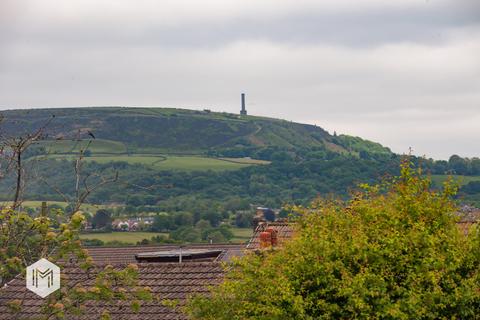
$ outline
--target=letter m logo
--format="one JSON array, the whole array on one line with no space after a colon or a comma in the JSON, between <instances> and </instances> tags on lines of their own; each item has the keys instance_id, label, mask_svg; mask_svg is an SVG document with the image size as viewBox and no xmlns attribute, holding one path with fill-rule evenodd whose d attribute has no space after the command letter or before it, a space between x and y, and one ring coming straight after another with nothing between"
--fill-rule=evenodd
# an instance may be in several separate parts
<instances>
[{"instance_id":1,"label":"letter m logo","mask_svg":"<svg viewBox=\"0 0 480 320\"><path fill-rule=\"evenodd\" d=\"M53 276L53 270L49 269L46 270L42 272L39 268L37 268L33 270L32 275L32 285L33 285L37 288L39 287L38 282L39 284L39 278L44 279L46 278L47 284L47 288L50 288L53 284L54 279Z\"/></svg>"},{"instance_id":2,"label":"letter m logo","mask_svg":"<svg viewBox=\"0 0 480 320\"><path fill-rule=\"evenodd\" d=\"M56 265L52 263L45 259L40 259L40 260L31 265L27 267L26 272L26 287L31 291L43 298L47 296L60 288L60 268Z\"/></svg>"}]
</instances>

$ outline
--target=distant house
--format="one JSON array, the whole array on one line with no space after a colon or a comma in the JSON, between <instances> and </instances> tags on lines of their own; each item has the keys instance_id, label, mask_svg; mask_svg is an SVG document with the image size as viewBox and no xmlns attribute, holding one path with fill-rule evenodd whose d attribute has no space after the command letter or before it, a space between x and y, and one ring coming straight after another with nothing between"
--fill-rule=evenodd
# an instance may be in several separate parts
<instances>
[{"instance_id":1,"label":"distant house","mask_svg":"<svg viewBox=\"0 0 480 320\"><path fill-rule=\"evenodd\" d=\"M252 225L254 230L255 230L260 222L265 221L271 222L275 221L277 213L272 209L264 207L257 207L255 216L254 216Z\"/></svg>"},{"instance_id":2,"label":"distant house","mask_svg":"<svg viewBox=\"0 0 480 320\"><path fill-rule=\"evenodd\" d=\"M267 221L273 222L276 218L276 214L274 210L270 208L264 207L257 207L256 210L256 215L262 217Z\"/></svg>"},{"instance_id":3,"label":"distant house","mask_svg":"<svg viewBox=\"0 0 480 320\"><path fill-rule=\"evenodd\" d=\"M142 229L147 227L153 223L154 219L153 217L135 217L137 218L121 219L115 219L112 223L112 230L121 231L138 231Z\"/></svg>"},{"instance_id":4,"label":"distant house","mask_svg":"<svg viewBox=\"0 0 480 320\"><path fill-rule=\"evenodd\" d=\"M130 231L130 225L128 221L129 220L125 220L115 219L112 223L112 230L121 231Z\"/></svg>"},{"instance_id":5,"label":"distant house","mask_svg":"<svg viewBox=\"0 0 480 320\"><path fill-rule=\"evenodd\" d=\"M93 230L93 226L91 222L87 221L86 220L83 224L83 228L85 232L86 230L87 232Z\"/></svg>"}]
</instances>

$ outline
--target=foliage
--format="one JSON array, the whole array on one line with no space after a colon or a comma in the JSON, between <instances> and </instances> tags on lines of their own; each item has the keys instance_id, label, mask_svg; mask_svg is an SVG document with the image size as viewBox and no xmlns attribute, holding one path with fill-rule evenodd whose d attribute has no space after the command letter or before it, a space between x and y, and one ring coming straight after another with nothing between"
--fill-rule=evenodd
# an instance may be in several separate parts
<instances>
[{"instance_id":1,"label":"foliage","mask_svg":"<svg viewBox=\"0 0 480 320\"><path fill-rule=\"evenodd\" d=\"M384 154L388 155L391 154L391 150L387 148L378 143L373 142L356 137L345 135L340 135L335 137L334 141L345 148L350 151L358 152L360 157L364 158L368 158L371 153L376 154Z\"/></svg>"},{"instance_id":2,"label":"foliage","mask_svg":"<svg viewBox=\"0 0 480 320\"><path fill-rule=\"evenodd\" d=\"M61 136L64 140L39 142L27 151L26 158L40 160L42 152L47 153L47 160L39 163L33 172L41 173L25 192L28 200L64 200L55 189L60 190L69 198L73 193L71 162L57 158L72 159L72 154L86 147L87 141L70 136L80 127L94 131L96 139L88 145L91 156L85 158L84 174L97 172L110 177L118 170L120 176L118 185L98 188L88 199L96 204L117 203L131 205L127 210L130 215L137 215L136 208L144 205L169 207L188 197L197 201L214 200L224 204L224 211L246 210L249 203L279 208L286 202L305 205L318 195L331 193L345 197L358 182L376 183L386 174L397 174L399 157L383 146L360 138L343 135L331 135L320 127L272 119L247 116L240 119L232 114L161 108L135 109L118 108L54 109L57 116L50 136ZM480 158L462 158L454 154L448 161L435 161L431 159L411 158L432 174L480 175ZM34 130L51 117L52 110L39 109L27 111L4 111L3 131L17 134ZM251 158L272 161L271 165L247 166L210 157ZM0 199L11 199L10 193L13 177L7 176L0 184ZM240 169L228 172L212 170L220 167ZM162 210L167 212L180 211L197 212L184 208ZM469 198L480 199L480 193L474 193ZM161 138L154 128L162 127ZM59 116L61 128L57 128Z\"/></svg>"},{"instance_id":3,"label":"foliage","mask_svg":"<svg viewBox=\"0 0 480 320\"><path fill-rule=\"evenodd\" d=\"M177 243L179 242L172 239L165 235L158 235L153 237L152 237L149 239L144 239L138 242L137 241L137 245L143 245L160 244L164 244Z\"/></svg>"},{"instance_id":4,"label":"foliage","mask_svg":"<svg viewBox=\"0 0 480 320\"><path fill-rule=\"evenodd\" d=\"M233 238L234 236L233 232L232 232L230 227L226 225L223 225L217 228L209 228L202 231L202 240L211 241L214 243L222 243L227 242Z\"/></svg>"},{"instance_id":5,"label":"foliage","mask_svg":"<svg viewBox=\"0 0 480 320\"><path fill-rule=\"evenodd\" d=\"M151 227L151 230L156 232L167 231L172 229L174 225L173 218L169 215L165 213L163 213L155 216L154 221Z\"/></svg>"},{"instance_id":6,"label":"foliage","mask_svg":"<svg viewBox=\"0 0 480 320\"><path fill-rule=\"evenodd\" d=\"M195 224L195 227L203 231L203 230L210 229L211 227L211 225L209 221L202 219Z\"/></svg>"},{"instance_id":7,"label":"foliage","mask_svg":"<svg viewBox=\"0 0 480 320\"><path fill-rule=\"evenodd\" d=\"M480 181L471 181L462 187L461 190L462 191L468 194L475 194L480 193Z\"/></svg>"},{"instance_id":8,"label":"foliage","mask_svg":"<svg viewBox=\"0 0 480 320\"><path fill-rule=\"evenodd\" d=\"M166 212L179 211L186 211L194 213L198 210L204 213L208 210L220 213L246 207L245 202L279 208L284 202L306 204L319 194L333 193L346 196L350 188L360 181L375 182L385 174L392 174L398 171L397 162L389 157L376 159L363 159L331 153L320 154L313 150L298 150L296 160L278 160L269 165L253 166L234 171L219 172L205 171L160 171L146 166L117 163L102 164L91 162L85 163L83 168L85 175L95 172L104 176L113 176L115 172L119 172L118 183L99 187L88 199L93 203L124 203L127 199L130 214L135 214L135 207L142 205L153 205ZM71 182L74 178L71 172L72 163L68 161L45 160L36 164L36 171L42 173L43 177L33 181L25 190L25 196L30 200L63 200L51 186L55 186L68 195L74 194L74 186ZM0 198L10 199L9 192L13 177L8 176L0 182ZM244 199L241 203L235 203L234 196ZM93 177L92 184L97 181Z\"/></svg>"},{"instance_id":9,"label":"foliage","mask_svg":"<svg viewBox=\"0 0 480 320\"><path fill-rule=\"evenodd\" d=\"M138 286L138 266L135 264L130 264L124 268L116 268L111 265L108 265L101 269L91 264L83 267L85 273L90 274L96 269L97 273L92 275L95 277L95 284L87 288L83 287L82 282L70 283L68 287L64 285L61 289L49 296L43 308L43 312L47 317L46 319L52 318L63 319L71 315L80 315L85 310L87 301L100 301L104 304L120 301L125 301L129 303L133 311L138 312L142 302L152 300L153 296L149 287L144 287ZM109 314L108 309L104 309L101 316L108 318Z\"/></svg>"},{"instance_id":10,"label":"foliage","mask_svg":"<svg viewBox=\"0 0 480 320\"><path fill-rule=\"evenodd\" d=\"M60 134L66 139L71 139L72 132L76 132L78 128L88 128L99 139L125 146L127 153L133 152L140 153L147 151L172 150L180 152L204 151L221 147L268 145L276 145L285 147L318 146L322 145L324 139L329 139L328 133L320 127L271 119L247 116L240 119L235 115L223 113L205 113L189 110L152 108L79 108L59 109L53 110L43 109L35 109L28 112L12 110L2 112L7 120L4 125L6 132L16 131L21 135L21 130L30 131L48 118L54 112L57 118L61 118L61 128L56 128L56 135ZM109 143L105 145L110 152L114 150ZM157 128L162 128L160 139ZM98 151L93 148L92 152ZM19 131L19 122L21 127Z\"/></svg>"},{"instance_id":11,"label":"foliage","mask_svg":"<svg viewBox=\"0 0 480 320\"><path fill-rule=\"evenodd\" d=\"M458 230L454 214L455 206L451 199L457 188L447 182L441 191L430 191L430 181L412 169L408 161L402 164L400 177L391 182L373 186L364 185L364 190L357 193L349 202L318 200L309 208L295 207L299 215L297 236L280 249L248 255L235 263L227 274L226 281L218 287L212 288L210 296L194 296L185 309L193 319L374 319L382 318L399 319L460 319L477 318L480 302L480 232L473 228L466 237Z\"/></svg>"},{"instance_id":12,"label":"foliage","mask_svg":"<svg viewBox=\"0 0 480 320\"><path fill-rule=\"evenodd\" d=\"M237 212L235 216L235 225L238 227L242 228L251 227L253 219L253 213L249 212Z\"/></svg>"},{"instance_id":13,"label":"foliage","mask_svg":"<svg viewBox=\"0 0 480 320\"><path fill-rule=\"evenodd\" d=\"M86 220L79 208L92 192L98 187L117 179L107 179L92 172L82 176L82 160L86 150L81 151L74 165L75 181L74 194L71 194L71 211L66 215L59 206L48 209L44 203L39 213L34 210L23 210L22 203L25 186L31 182L31 175L27 174L24 159L33 144L42 139L48 122L32 133L11 137L2 133L0 141L0 166L2 170L0 177L9 176L11 180L5 179L14 189L11 205L0 208L0 288L17 275L25 275L25 268L43 257L63 267L78 267L88 274L95 268L92 258L88 256L88 252L82 248L79 233ZM105 268L92 275L96 281L92 291L86 294L77 292L79 282L63 279L61 288L47 297L41 306L42 314L38 315L38 319L63 319L67 316L81 314L83 302L90 299L108 301L114 298L129 300L134 296L137 307L139 299L150 299L150 294L146 289L136 285L136 266L131 265L124 269ZM22 299L28 299L28 295L17 295L14 300L4 302L14 318L19 318L19 313L29 306L24 304ZM95 177L101 182L92 185L87 179ZM60 190L56 189L60 194L64 195Z\"/></svg>"},{"instance_id":14,"label":"foliage","mask_svg":"<svg viewBox=\"0 0 480 320\"><path fill-rule=\"evenodd\" d=\"M111 218L111 214L108 210L104 209L99 209L94 215L91 222L94 229L102 229L102 228L106 229L110 229L112 220Z\"/></svg>"},{"instance_id":15,"label":"foliage","mask_svg":"<svg viewBox=\"0 0 480 320\"><path fill-rule=\"evenodd\" d=\"M199 242L201 241L201 231L198 229L191 227L189 227L185 226L178 229L170 233L171 238L175 240L181 240L182 242L186 242L190 243Z\"/></svg>"},{"instance_id":16,"label":"foliage","mask_svg":"<svg viewBox=\"0 0 480 320\"><path fill-rule=\"evenodd\" d=\"M100 187L88 199L94 203L135 203L134 206L162 204L169 201L176 202L179 197L192 196L199 200L214 200L224 203L226 211L245 210L251 203L279 207L285 202L308 203L319 193L333 192L347 195L348 188L358 181L369 181L377 178L378 172L389 172L385 162L391 155L376 151L378 146L362 140L360 144L372 155L367 159L359 159L355 149L350 153L322 128L315 126L250 116L240 119L234 115L171 109L142 109L102 108L74 109L55 109L56 119L61 118L61 128L57 128L50 136L63 136L59 142L43 141L31 159L40 160L39 153L43 149L47 154L46 160L36 164L37 180L24 191L28 200L65 200L56 192L60 190L68 197L74 194L70 161L57 158L74 159L72 154L85 147L85 141L70 136L81 128L87 128L95 133L96 139L88 145L91 156L85 158L84 173L98 172L104 176L110 176L118 171L120 184ZM29 112L5 111L4 131L14 133L32 130L50 116L53 110L30 110ZM209 156L232 158L250 157L275 162L270 165L250 166L250 162L209 158ZM7 177L0 184L0 198L8 199L12 177ZM229 172L207 170L220 167L243 168ZM158 135L157 127L162 127L162 137ZM96 177L92 177L92 183L98 182Z\"/></svg>"},{"instance_id":17,"label":"foliage","mask_svg":"<svg viewBox=\"0 0 480 320\"><path fill-rule=\"evenodd\" d=\"M232 239L234 235L230 228L230 227L223 225L219 227L200 228L196 227L189 227L187 226L181 227L176 230L171 232L170 235L173 240L192 243L205 241L206 242L220 243L227 242Z\"/></svg>"},{"instance_id":18,"label":"foliage","mask_svg":"<svg viewBox=\"0 0 480 320\"><path fill-rule=\"evenodd\" d=\"M87 247L92 246L104 246L105 244L105 242L101 240L97 239L85 239L81 240L83 246Z\"/></svg>"},{"instance_id":19,"label":"foliage","mask_svg":"<svg viewBox=\"0 0 480 320\"><path fill-rule=\"evenodd\" d=\"M29 265L43 257L47 257L53 261L63 258L66 254L72 254L80 259L85 259L86 255L81 249L80 243L77 238L78 232L84 220L82 213L75 213L67 223L63 223L57 228L54 227L53 220L45 214L40 214L36 216L32 216L22 211L14 210L8 207L0 210L0 287L20 273ZM63 213L57 212L58 216Z\"/></svg>"},{"instance_id":20,"label":"foliage","mask_svg":"<svg viewBox=\"0 0 480 320\"><path fill-rule=\"evenodd\" d=\"M82 268L84 272L89 273L95 268L91 259L79 240L78 235L85 219L81 213L77 212L70 217L68 222L57 225L51 217L42 214L31 216L21 211L4 208L0 213L0 277L0 281L2 286L18 274L24 273L26 267L41 258L45 258L55 263L65 264L67 260ZM48 319L63 319L68 314L81 314L83 302L87 300L97 300L108 301L114 299L120 299L137 301L141 298L150 299L149 291L144 288L136 285L136 267L132 265L122 269L106 268L94 276L96 280L95 286L84 292L77 282L62 286L60 290L49 296L42 308L43 318ZM14 313L22 311L22 300L8 301L10 308ZM58 212L58 216L63 216L63 212Z\"/></svg>"}]
</instances>

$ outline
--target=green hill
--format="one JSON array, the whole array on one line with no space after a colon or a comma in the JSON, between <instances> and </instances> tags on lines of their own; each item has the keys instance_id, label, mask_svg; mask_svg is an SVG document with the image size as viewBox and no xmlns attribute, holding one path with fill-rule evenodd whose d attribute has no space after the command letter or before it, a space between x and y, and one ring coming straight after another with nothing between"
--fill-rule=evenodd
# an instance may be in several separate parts
<instances>
[{"instance_id":1,"label":"green hill","mask_svg":"<svg viewBox=\"0 0 480 320\"><path fill-rule=\"evenodd\" d=\"M346 198L359 183L379 181L387 175L397 174L400 157L378 143L346 135L331 135L321 127L271 118L201 111L165 108L136 108L108 107L102 108L79 108L12 110L2 112L1 133L3 137L13 137L32 132L46 125L44 139L32 146L25 155L27 184L25 190L25 200L47 200L62 201L75 195L73 166L72 162L81 150L88 148L82 174L91 183L118 173L118 182L97 188L89 197L91 203L108 205L115 204L122 206L131 214L145 206L157 211L186 211L195 213L200 207L206 214L212 211L225 215L230 203L255 204L279 208L286 203L306 204L318 195L335 194ZM457 156L447 162L413 158L414 162L421 164L426 172L439 175L451 172L471 176L480 175L480 159L462 159ZM11 200L15 177L11 172L0 179L0 200ZM479 198L477 181L473 181L461 188L465 198L474 201Z\"/></svg>"},{"instance_id":2,"label":"green hill","mask_svg":"<svg viewBox=\"0 0 480 320\"><path fill-rule=\"evenodd\" d=\"M87 190L93 190L86 201L94 206L83 206L82 210L91 214L103 207L116 217L154 216L156 223L148 231L171 232L172 238L180 238L197 234L196 239L208 236L195 227L198 223L216 228L223 224L247 228L252 220L254 206L278 208L293 204L307 205L318 196L348 198L360 183L376 183L389 176L398 175L401 157L377 143L346 135L331 135L321 127L270 118L200 111L160 108L82 108L19 110L5 111L0 126L2 138L20 136L46 126L43 139L30 147L24 155L22 194L26 204L37 204L41 201L49 201L51 206L64 207L79 195ZM417 166L421 165L424 173L431 174L436 186L446 178L445 172L465 176L465 184L460 188L459 201L471 204L480 204L480 158L466 159L453 155L449 161L436 161L429 159L410 158ZM16 172L4 156L0 162L0 201L11 201L15 192ZM75 175L74 165L80 150L85 150L80 176ZM11 154L7 148L2 150L4 155ZM282 211L282 216L288 216L288 211Z\"/></svg>"},{"instance_id":3,"label":"green hill","mask_svg":"<svg viewBox=\"0 0 480 320\"><path fill-rule=\"evenodd\" d=\"M341 153L357 154L361 151L387 154L391 153L389 149L375 143L356 138L345 136L334 137L318 126L296 123L288 121L262 117L248 116L240 116L234 114L164 108L143 108L101 107L90 108L38 109L4 111L3 131L12 135L22 132L31 132L51 121L47 127L48 139L55 140L55 143L42 142L50 153L73 153L84 145L80 140L90 138L87 133L93 133L97 140L90 146L91 153L104 154L148 154L171 153L203 154L225 150L242 150L250 148L269 147L296 149L318 147Z\"/></svg>"}]
</instances>

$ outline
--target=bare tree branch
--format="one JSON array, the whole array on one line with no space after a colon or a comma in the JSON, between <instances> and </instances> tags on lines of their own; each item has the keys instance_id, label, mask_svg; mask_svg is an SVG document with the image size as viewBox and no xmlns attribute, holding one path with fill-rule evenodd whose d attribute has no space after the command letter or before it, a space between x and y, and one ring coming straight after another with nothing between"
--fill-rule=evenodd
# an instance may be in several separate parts
<instances>
[{"instance_id":1,"label":"bare tree branch","mask_svg":"<svg viewBox=\"0 0 480 320\"><path fill-rule=\"evenodd\" d=\"M25 136L13 137L3 137L1 143L2 155L7 156L7 164L8 162L7 170L13 166L15 170L16 177L15 190L11 207L15 210L21 205L22 199L22 193L24 189L24 172L23 155L30 146L37 141L41 140L45 133L46 129L54 118L53 115L48 121L34 132L26 134Z\"/></svg>"}]
</instances>

